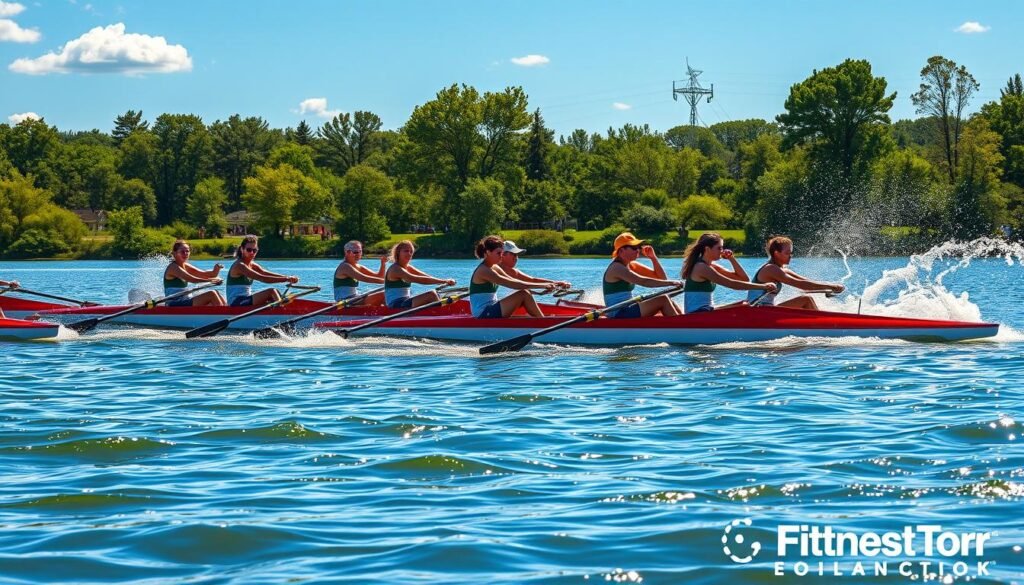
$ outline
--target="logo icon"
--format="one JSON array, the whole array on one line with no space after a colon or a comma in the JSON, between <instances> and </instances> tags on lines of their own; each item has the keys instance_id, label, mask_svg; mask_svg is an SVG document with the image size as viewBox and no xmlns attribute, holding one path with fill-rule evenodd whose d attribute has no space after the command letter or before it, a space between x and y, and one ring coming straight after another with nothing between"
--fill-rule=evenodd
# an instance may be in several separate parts
<instances>
[{"instance_id":1,"label":"logo icon","mask_svg":"<svg viewBox=\"0 0 1024 585\"><path fill-rule=\"evenodd\" d=\"M761 545L758 541L754 541L747 545L742 529L734 530L738 527L743 526L749 527L753 524L750 518L732 520L730 524L725 527L722 537L723 551L734 563L745 564L751 562L759 553L761 549ZM745 550L750 552L745 556L740 556L737 552L744 552ZM733 553L734 548L738 551Z\"/></svg>"}]
</instances>

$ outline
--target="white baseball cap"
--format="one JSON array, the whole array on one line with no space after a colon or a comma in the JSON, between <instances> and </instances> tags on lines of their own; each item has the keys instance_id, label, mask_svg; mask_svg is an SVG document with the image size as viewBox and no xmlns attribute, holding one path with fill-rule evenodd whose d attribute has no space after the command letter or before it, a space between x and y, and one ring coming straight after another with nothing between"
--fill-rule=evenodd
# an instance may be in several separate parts
<instances>
[{"instance_id":1,"label":"white baseball cap","mask_svg":"<svg viewBox=\"0 0 1024 585\"><path fill-rule=\"evenodd\" d=\"M505 240L504 243L503 250L507 253L518 254L526 251L525 249L521 249L517 246L515 242L511 240Z\"/></svg>"}]
</instances>

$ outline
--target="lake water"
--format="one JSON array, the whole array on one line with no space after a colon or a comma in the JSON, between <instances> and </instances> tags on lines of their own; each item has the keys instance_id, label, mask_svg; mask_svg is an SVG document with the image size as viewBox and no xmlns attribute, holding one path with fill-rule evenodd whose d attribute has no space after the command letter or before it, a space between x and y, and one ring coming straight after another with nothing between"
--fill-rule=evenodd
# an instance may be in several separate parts
<instances>
[{"instance_id":1,"label":"lake water","mask_svg":"<svg viewBox=\"0 0 1024 585\"><path fill-rule=\"evenodd\" d=\"M775 342L688 347L567 348L535 343L517 355L481 358L475 346L371 337L347 341L328 334L265 342L234 335L186 341L180 332L102 329L83 336L64 331L58 343L0 343L0 582L280 583L355 580L367 582L750 583L875 581L875 555L779 556L779 525L806 525L860 534L894 532L919 525L940 525L943 532L992 532L982 554L948 557L903 554L890 560L889 581L920 581L963 560L974 583L1024 581L1024 390L1023 250L1003 245L1000 257L969 258L978 245L949 245L918 258L796 258L794 268L810 277L845 281L852 294L821 303L837 310L999 322L1003 327L996 339L956 344L931 344L865 339L784 339ZM130 287L158 290L163 261L0 263L0 276L37 290L121 303ZM604 259L526 260L520 267L536 275L572 280L596 300ZM270 269L300 275L303 283L329 286L335 261L266 261ZM473 266L471 261L423 260L419 268L465 282ZM866 575L834 576L833 560L847 574L862 560ZM670 272L679 273L680 258L665 260ZM813 576L796 577L802 559ZM761 261L744 259L748 272ZM720 293L719 303L740 297Z\"/></svg>"}]
</instances>

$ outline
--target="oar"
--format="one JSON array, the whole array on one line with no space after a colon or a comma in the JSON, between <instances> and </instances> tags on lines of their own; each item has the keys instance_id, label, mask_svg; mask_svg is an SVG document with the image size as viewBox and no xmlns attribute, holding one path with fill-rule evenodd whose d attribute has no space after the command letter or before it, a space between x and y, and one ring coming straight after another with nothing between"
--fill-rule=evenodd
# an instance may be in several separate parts
<instances>
[{"instance_id":1,"label":"oar","mask_svg":"<svg viewBox=\"0 0 1024 585\"><path fill-rule=\"evenodd\" d=\"M462 292L444 297L436 301L367 322L352 327L341 329L330 329L336 334L344 338L348 338L353 333L360 330L376 326L384 322L414 314L433 307L444 306L455 303L462 298L468 296L469 292Z\"/></svg>"},{"instance_id":2,"label":"oar","mask_svg":"<svg viewBox=\"0 0 1024 585\"><path fill-rule=\"evenodd\" d=\"M85 301L44 293L22 288L12 288L8 287L0 291L0 294L13 291L24 294L57 300L78 305L82 307L89 306L96 306L99 304L91 301Z\"/></svg>"},{"instance_id":3,"label":"oar","mask_svg":"<svg viewBox=\"0 0 1024 585\"><path fill-rule=\"evenodd\" d=\"M294 324L303 320L323 314L336 309L343 309L357 304L365 299L369 296L384 291L383 287L381 287L337 302L307 314L276 324L275 326L262 328L254 331L254 336L258 338L274 338L282 336L278 331L288 331L292 329Z\"/></svg>"},{"instance_id":4,"label":"oar","mask_svg":"<svg viewBox=\"0 0 1024 585\"><path fill-rule=\"evenodd\" d=\"M553 292L553 297L558 298L564 297L566 296L575 295L577 301L586 291L582 289L561 289Z\"/></svg>"},{"instance_id":5,"label":"oar","mask_svg":"<svg viewBox=\"0 0 1024 585\"><path fill-rule=\"evenodd\" d=\"M135 312L143 309L152 308L169 300L171 300L211 287L218 286L221 282L213 282L182 291L161 298L149 300L132 306L126 309L113 314L84 320L66 326L80 333L88 331L96 327L99 323Z\"/></svg>"},{"instance_id":6,"label":"oar","mask_svg":"<svg viewBox=\"0 0 1024 585\"><path fill-rule=\"evenodd\" d=\"M682 289L683 285L679 285L668 289L631 298L616 304L591 311L550 327L509 339L481 347L479 351L482 355L520 350L536 338L572 325L586 321L592 321L604 314L632 304L641 302Z\"/></svg>"},{"instance_id":7,"label":"oar","mask_svg":"<svg viewBox=\"0 0 1024 585\"><path fill-rule=\"evenodd\" d=\"M304 290L298 293L287 293L280 299L261 306L245 313L221 320L188 331L185 333L186 338L207 337L215 335L226 328L233 322L291 302L297 298L319 291L320 287L302 287Z\"/></svg>"}]
</instances>

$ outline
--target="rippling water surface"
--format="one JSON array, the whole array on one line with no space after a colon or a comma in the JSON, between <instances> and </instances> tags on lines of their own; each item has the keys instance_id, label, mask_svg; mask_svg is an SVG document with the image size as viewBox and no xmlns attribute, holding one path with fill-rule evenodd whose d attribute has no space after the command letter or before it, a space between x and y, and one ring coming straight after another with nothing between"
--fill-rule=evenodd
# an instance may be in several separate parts
<instances>
[{"instance_id":1,"label":"rippling water surface","mask_svg":"<svg viewBox=\"0 0 1024 585\"><path fill-rule=\"evenodd\" d=\"M773 576L777 524L827 525L849 531L900 531L905 525L940 524L944 530L996 532L985 551L990 571L976 582L1011 582L1024 580L1024 440L1022 268L1013 258L937 258L850 259L802 259L795 267L813 278L844 279L853 294L824 303L839 310L987 320L1003 324L995 340L953 344L924 344L866 339L798 339L714 346L583 349L537 344L516 355L480 358L474 346L374 337L345 341L327 333L266 342L235 335L185 341L180 332L104 329L84 336L64 331L59 342L0 344L0 580L7 582L284 582L356 580L386 582L780 582L797 578ZM25 287L122 303L128 287L157 288L162 262L0 262L0 277L19 279ZM538 275L566 277L596 293L604 260L526 260L521 267ZM733 563L722 551L723 527L747 517L746 542L761 541L765 549L749 564ZM333 261L267 261L266 265L327 286ZM469 261L421 261L421 269L465 280L473 266ZM841 581L829 573L802 581Z\"/></svg>"}]
</instances>

